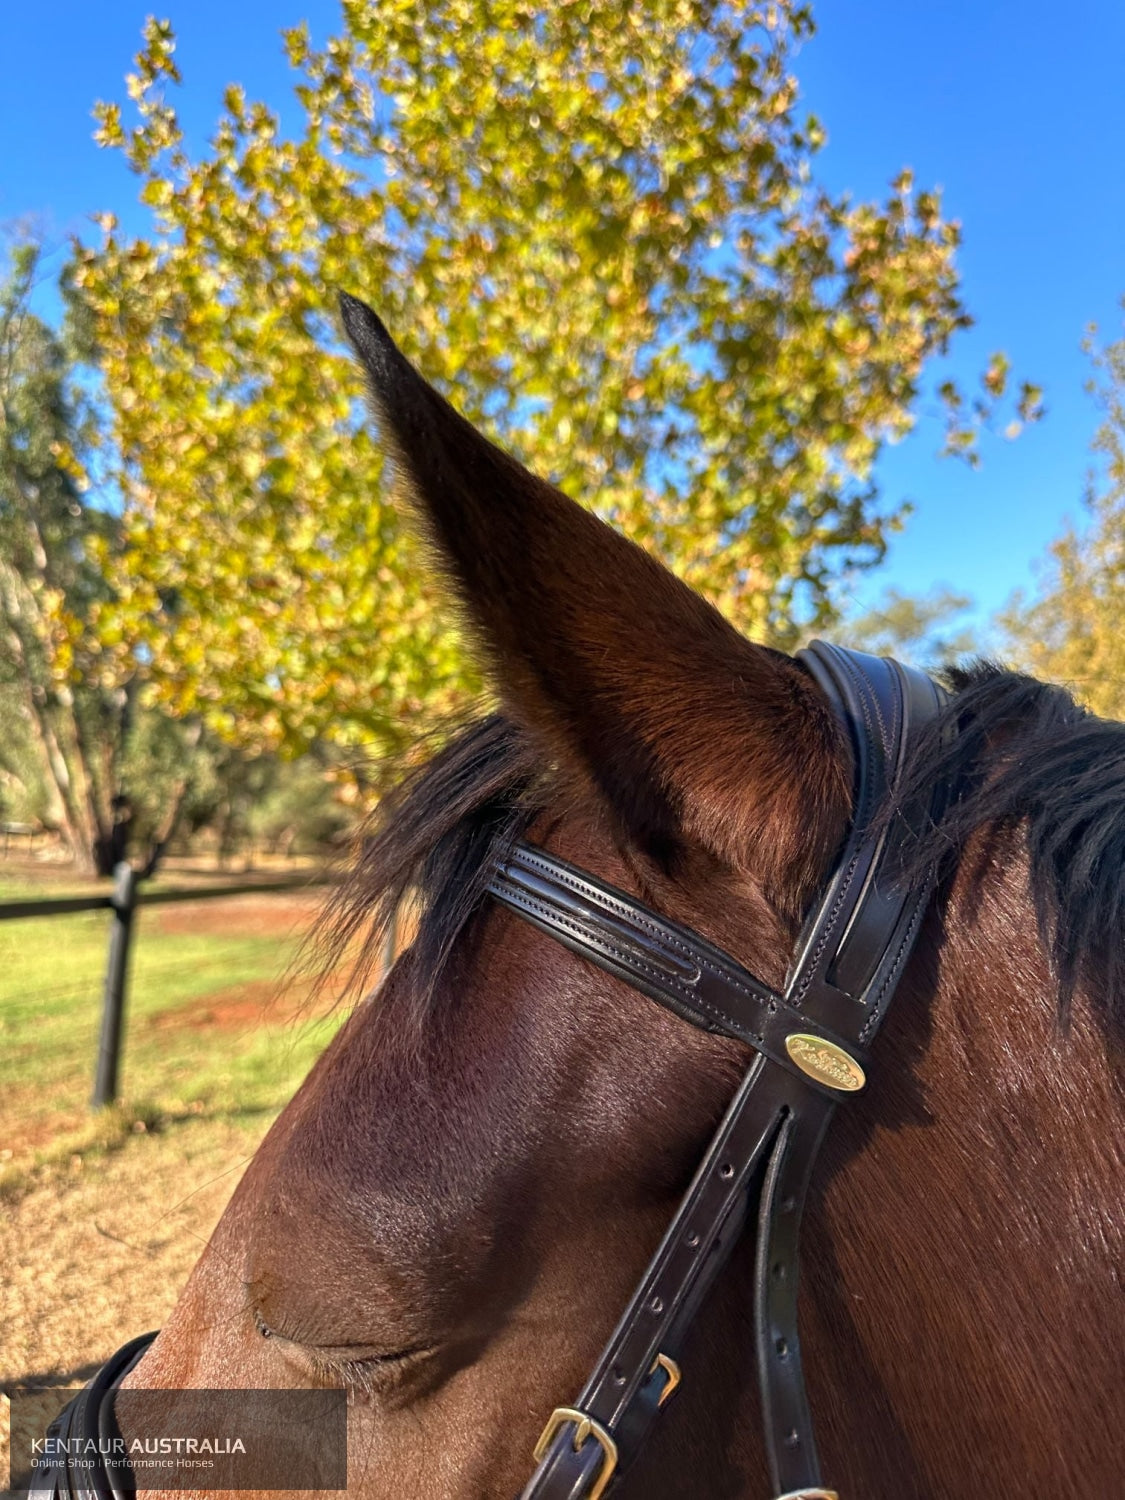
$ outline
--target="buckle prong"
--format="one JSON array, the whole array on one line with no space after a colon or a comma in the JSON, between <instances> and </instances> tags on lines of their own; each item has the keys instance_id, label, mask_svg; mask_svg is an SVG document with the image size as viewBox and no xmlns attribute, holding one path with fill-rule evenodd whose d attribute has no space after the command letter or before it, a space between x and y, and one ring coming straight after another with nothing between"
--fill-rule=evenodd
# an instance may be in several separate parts
<instances>
[{"instance_id":1,"label":"buckle prong","mask_svg":"<svg viewBox=\"0 0 1125 1500\"><path fill-rule=\"evenodd\" d=\"M650 1376L656 1374L658 1370L663 1370L667 1378L658 1399L658 1407L662 1407L674 1392L681 1382L682 1377L680 1368L676 1361L662 1353L658 1353L650 1370Z\"/></svg>"}]
</instances>

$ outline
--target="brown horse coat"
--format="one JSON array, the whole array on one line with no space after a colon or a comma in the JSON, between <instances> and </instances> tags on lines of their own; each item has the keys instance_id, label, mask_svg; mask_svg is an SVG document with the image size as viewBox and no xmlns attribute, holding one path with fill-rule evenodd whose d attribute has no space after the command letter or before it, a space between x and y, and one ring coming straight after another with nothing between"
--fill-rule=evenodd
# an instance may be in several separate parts
<instances>
[{"instance_id":1,"label":"brown horse coat","mask_svg":"<svg viewBox=\"0 0 1125 1500\"><path fill-rule=\"evenodd\" d=\"M747 1060L741 1044L702 1034L480 898L491 850L523 834L707 936L773 985L781 984L801 916L829 868L849 820L851 771L844 735L811 680L786 656L751 644L654 560L488 443L412 370L366 307L345 298L344 322L368 372L381 430L493 668L504 711L460 737L401 798L334 914L342 941L414 888L424 904L420 935L378 992L357 1008L260 1148L167 1326L129 1384L238 1386L343 1383L351 1393L351 1490L369 1500L512 1500L531 1471L531 1448L550 1410L573 1399L639 1277ZM944 857L945 877L876 1054L869 1090L834 1122L807 1210L802 1263L802 1339L824 1469L846 1500L968 1500L1033 1492L1050 1500L1100 1500L1116 1492L1123 1459L1121 1121L1112 1012L1121 992L1125 843L1125 728L1086 720L1061 693L984 668L956 682L965 796L920 858ZM767 1495L750 1334L750 1254L736 1252L683 1354L684 1383L619 1493L637 1500L756 1500Z\"/></svg>"}]
</instances>

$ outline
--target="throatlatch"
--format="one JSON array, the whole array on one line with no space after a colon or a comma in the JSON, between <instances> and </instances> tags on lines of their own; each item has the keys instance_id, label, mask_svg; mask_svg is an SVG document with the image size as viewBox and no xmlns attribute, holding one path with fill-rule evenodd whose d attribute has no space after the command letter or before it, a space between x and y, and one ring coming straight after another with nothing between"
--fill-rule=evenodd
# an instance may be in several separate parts
<instances>
[{"instance_id":1,"label":"throatlatch","mask_svg":"<svg viewBox=\"0 0 1125 1500\"><path fill-rule=\"evenodd\" d=\"M855 754L856 782L852 827L833 874L803 931L784 991L777 993L699 935L658 915L630 896L536 847L519 844L494 872L489 890L496 899L555 939L702 1029L739 1038L756 1054L639 1286L574 1406L554 1411L535 1450L536 1468L520 1500L597 1500L629 1466L657 1412L681 1381L677 1357L692 1319L750 1215L750 1184L759 1182L754 1288L757 1357L770 1477L779 1500L833 1500L834 1492L823 1489L804 1383L797 1327L798 1235L802 1206L818 1148L838 1099L864 1088L866 1051L884 1017L914 943L933 887L925 883L902 888L894 877L904 847L939 815L949 790L936 784L925 802L877 825L873 817L895 785L909 745L939 714L946 696L930 678L896 662L817 642L797 655L849 728Z\"/></svg>"}]
</instances>

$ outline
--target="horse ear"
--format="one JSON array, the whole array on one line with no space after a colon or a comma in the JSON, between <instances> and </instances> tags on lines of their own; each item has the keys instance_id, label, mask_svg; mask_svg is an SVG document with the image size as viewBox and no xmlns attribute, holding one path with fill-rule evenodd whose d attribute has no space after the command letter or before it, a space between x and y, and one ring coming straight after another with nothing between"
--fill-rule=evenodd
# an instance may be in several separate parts
<instances>
[{"instance_id":1,"label":"horse ear","mask_svg":"<svg viewBox=\"0 0 1125 1500\"><path fill-rule=\"evenodd\" d=\"M657 561L485 439L413 369L370 308L345 293L340 302L345 329L365 368L384 441L413 493L493 659L502 693L513 715L547 739L559 761L580 766L593 778L626 831L650 855L668 863L683 840L698 840L727 862L760 866L763 847L771 861L815 880L824 857L826 809L847 804L847 757L836 721L804 672L785 656L745 641L716 610Z\"/></svg>"}]
</instances>

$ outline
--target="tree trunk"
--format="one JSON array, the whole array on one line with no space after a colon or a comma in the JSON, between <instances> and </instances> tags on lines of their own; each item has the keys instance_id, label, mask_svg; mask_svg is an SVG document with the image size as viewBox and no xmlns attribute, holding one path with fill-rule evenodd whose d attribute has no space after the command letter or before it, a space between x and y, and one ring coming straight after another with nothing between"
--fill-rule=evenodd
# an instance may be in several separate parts
<instances>
[{"instance_id":1,"label":"tree trunk","mask_svg":"<svg viewBox=\"0 0 1125 1500\"><path fill-rule=\"evenodd\" d=\"M46 686L37 680L25 632L29 633L34 650L36 626L41 623L36 602L30 591L10 567L0 564L0 599L7 625L7 639L26 705L33 742L39 753L40 765L49 796L54 805L52 822L70 849L81 873L103 873L98 866L99 828L94 807L89 797L85 767L68 754L54 724ZM64 717L73 717L73 705L61 705Z\"/></svg>"},{"instance_id":2,"label":"tree trunk","mask_svg":"<svg viewBox=\"0 0 1125 1500\"><path fill-rule=\"evenodd\" d=\"M188 759L182 774L175 784L163 817L154 834L151 846L141 871L142 878L151 878L155 873L164 855L167 845L176 831L192 777L192 763L202 736L202 722L191 725L185 736L185 747L188 753Z\"/></svg>"}]
</instances>

